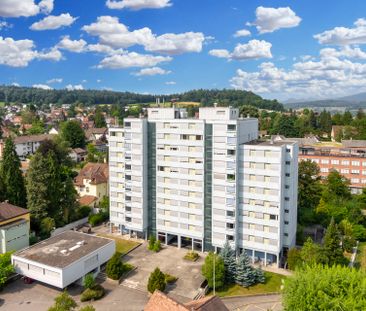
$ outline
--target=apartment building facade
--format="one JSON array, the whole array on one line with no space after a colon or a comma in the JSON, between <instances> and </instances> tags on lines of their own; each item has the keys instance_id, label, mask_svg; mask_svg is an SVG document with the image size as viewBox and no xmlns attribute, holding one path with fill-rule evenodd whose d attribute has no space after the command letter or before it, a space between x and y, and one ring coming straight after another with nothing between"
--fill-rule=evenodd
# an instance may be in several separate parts
<instances>
[{"instance_id":1,"label":"apartment building facade","mask_svg":"<svg viewBox=\"0 0 366 311\"><path fill-rule=\"evenodd\" d=\"M306 138L304 139L298 139L300 144L299 149L299 161L310 160L318 164L320 171L321 178L326 178L331 170L336 170L350 181L350 185L352 193L361 193L362 189L366 187L366 141L356 140L345 140L341 143L315 142Z\"/></svg>"},{"instance_id":2,"label":"apartment building facade","mask_svg":"<svg viewBox=\"0 0 366 311\"><path fill-rule=\"evenodd\" d=\"M237 251L246 250L254 258L278 263L284 247L291 247L295 244L297 203L296 198L284 191L286 173L291 174L287 183L294 183L292 191L297 192L297 143L293 143L280 142L265 147L270 150L274 149L272 158L260 157L262 163L274 163L272 177L277 181L264 179L256 181L246 179L251 161L256 162L259 158L245 155L253 149L266 150L264 145L249 144L258 139L258 119L240 118L238 109L227 107L200 108L198 119L187 119L185 109L167 108L148 108L148 118L125 118L124 127L109 128L110 159L110 217L113 228L123 233L130 233L146 238L152 233L164 243L201 250L220 249L227 240ZM247 198L247 188L251 181L256 188L266 189L266 193L258 194L264 201L273 203L276 207L265 206L269 213L254 214L260 218L255 230L249 226L249 212L261 209L260 205L251 205ZM285 205L291 212L288 217L295 217L286 230L284 221ZM266 232L268 226L259 227L259 223L273 224L272 232ZM262 215L272 215L270 208L275 209L277 218L272 219ZM275 187L276 193L267 193L268 187ZM283 168L286 162L292 161L287 171ZM262 170L254 173L268 177ZM253 235L257 237L256 242L251 241ZM257 231L262 228L262 237ZM289 147L293 152L288 154Z\"/></svg>"}]
</instances>

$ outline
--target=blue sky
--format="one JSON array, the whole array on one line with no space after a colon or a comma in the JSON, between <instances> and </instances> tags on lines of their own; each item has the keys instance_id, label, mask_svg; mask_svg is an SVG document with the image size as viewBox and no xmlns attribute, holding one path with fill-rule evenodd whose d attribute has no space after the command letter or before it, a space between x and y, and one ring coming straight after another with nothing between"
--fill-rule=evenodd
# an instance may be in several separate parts
<instances>
[{"instance_id":1,"label":"blue sky","mask_svg":"<svg viewBox=\"0 0 366 311\"><path fill-rule=\"evenodd\" d=\"M366 50L366 2L354 0L345 1L313 0L280 1L206 0L76 0L72 1L52 0L0 0L0 84L10 84L45 88L92 89L106 89L158 94L184 91L196 88L232 88L250 90L267 98L291 99L336 97L366 91Z\"/></svg>"}]
</instances>

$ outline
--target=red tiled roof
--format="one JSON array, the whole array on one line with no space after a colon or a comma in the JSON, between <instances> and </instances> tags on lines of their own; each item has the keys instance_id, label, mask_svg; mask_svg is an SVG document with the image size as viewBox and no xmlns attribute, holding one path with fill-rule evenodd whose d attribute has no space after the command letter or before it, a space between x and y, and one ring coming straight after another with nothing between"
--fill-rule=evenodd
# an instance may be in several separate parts
<instances>
[{"instance_id":1,"label":"red tiled roof","mask_svg":"<svg viewBox=\"0 0 366 311\"><path fill-rule=\"evenodd\" d=\"M79 198L79 202L80 206L88 205L86 206L88 206L97 200L97 197L90 195L85 195Z\"/></svg>"},{"instance_id":2,"label":"red tiled roof","mask_svg":"<svg viewBox=\"0 0 366 311\"><path fill-rule=\"evenodd\" d=\"M77 177L75 179L75 184L79 186L83 186L83 180L86 179L91 180L91 184L95 185L103 183L107 183L109 175L108 168L108 164L104 163L87 163L79 173Z\"/></svg>"}]
</instances>

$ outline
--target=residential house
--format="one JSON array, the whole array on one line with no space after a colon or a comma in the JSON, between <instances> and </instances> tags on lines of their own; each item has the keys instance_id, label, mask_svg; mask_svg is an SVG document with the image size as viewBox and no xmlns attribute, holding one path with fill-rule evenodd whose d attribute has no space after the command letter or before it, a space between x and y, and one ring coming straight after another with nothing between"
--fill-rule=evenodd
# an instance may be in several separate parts
<instances>
[{"instance_id":1,"label":"residential house","mask_svg":"<svg viewBox=\"0 0 366 311\"><path fill-rule=\"evenodd\" d=\"M100 140L104 141L108 140L108 129L104 127L102 128L91 128L85 131L85 134L87 141L92 142L94 142Z\"/></svg>"},{"instance_id":2,"label":"residential house","mask_svg":"<svg viewBox=\"0 0 366 311\"><path fill-rule=\"evenodd\" d=\"M69 155L72 160L77 163L84 161L87 155L87 151L85 149L79 148L75 148L70 150Z\"/></svg>"},{"instance_id":3,"label":"residential house","mask_svg":"<svg viewBox=\"0 0 366 311\"><path fill-rule=\"evenodd\" d=\"M87 163L82 169L79 173L74 182L76 191L78 192L81 202L84 202L86 199L82 197L86 196L92 196L95 198L93 202L93 207L97 206L102 198L109 195L109 191L108 182L109 177L108 164L104 163ZM88 198L88 202L92 202L90 198Z\"/></svg>"},{"instance_id":4,"label":"residential house","mask_svg":"<svg viewBox=\"0 0 366 311\"><path fill-rule=\"evenodd\" d=\"M0 253L5 253L5 252L23 249L29 245L30 216L29 210L10 204L7 202L2 202L0 205Z\"/></svg>"},{"instance_id":5,"label":"residential house","mask_svg":"<svg viewBox=\"0 0 366 311\"><path fill-rule=\"evenodd\" d=\"M34 154L42 142L46 140L50 140L55 136L53 135L45 134L42 134L38 135L34 135L18 136L13 139L16 149L17 154L21 160L25 160L28 156ZM0 158L2 158L3 145L5 144L5 140L1 140L0 143Z\"/></svg>"}]
</instances>

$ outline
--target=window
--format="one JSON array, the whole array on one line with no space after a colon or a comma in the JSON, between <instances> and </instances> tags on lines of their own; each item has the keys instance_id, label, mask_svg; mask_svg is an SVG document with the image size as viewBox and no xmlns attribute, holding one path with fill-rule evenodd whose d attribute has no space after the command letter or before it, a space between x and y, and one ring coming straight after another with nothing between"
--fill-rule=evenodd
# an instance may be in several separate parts
<instances>
[{"instance_id":1,"label":"window","mask_svg":"<svg viewBox=\"0 0 366 311\"><path fill-rule=\"evenodd\" d=\"M267 170L271 170L271 164L267 163L264 164L264 169Z\"/></svg>"},{"instance_id":2,"label":"window","mask_svg":"<svg viewBox=\"0 0 366 311\"><path fill-rule=\"evenodd\" d=\"M351 174L360 174L360 171L358 170L351 170Z\"/></svg>"},{"instance_id":3,"label":"window","mask_svg":"<svg viewBox=\"0 0 366 311\"><path fill-rule=\"evenodd\" d=\"M125 217L125 221L127 222L131 222L132 221L131 217Z\"/></svg>"},{"instance_id":4,"label":"window","mask_svg":"<svg viewBox=\"0 0 366 311\"><path fill-rule=\"evenodd\" d=\"M227 174L227 180L230 181L235 181L235 174Z\"/></svg>"},{"instance_id":5,"label":"window","mask_svg":"<svg viewBox=\"0 0 366 311\"><path fill-rule=\"evenodd\" d=\"M228 241L234 241L234 236L232 235L227 235L226 237Z\"/></svg>"},{"instance_id":6,"label":"window","mask_svg":"<svg viewBox=\"0 0 366 311\"><path fill-rule=\"evenodd\" d=\"M256 151L254 150L250 150L249 153L250 156L255 156L256 155Z\"/></svg>"},{"instance_id":7,"label":"window","mask_svg":"<svg viewBox=\"0 0 366 311\"><path fill-rule=\"evenodd\" d=\"M270 176L265 176L264 179L265 182L270 182Z\"/></svg>"},{"instance_id":8,"label":"window","mask_svg":"<svg viewBox=\"0 0 366 311\"><path fill-rule=\"evenodd\" d=\"M250 193L256 193L256 191L254 187L250 187L249 190Z\"/></svg>"},{"instance_id":9,"label":"window","mask_svg":"<svg viewBox=\"0 0 366 311\"><path fill-rule=\"evenodd\" d=\"M323 173L328 173L329 171L329 169L327 168L322 168L319 170Z\"/></svg>"},{"instance_id":10,"label":"window","mask_svg":"<svg viewBox=\"0 0 366 311\"><path fill-rule=\"evenodd\" d=\"M286 152L289 153L292 151L288 148L286 148Z\"/></svg>"},{"instance_id":11,"label":"window","mask_svg":"<svg viewBox=\"0 0 366 311\"><path fill-rule=\"evenodd\" d=\"M189 139L189 135L183 134L182 136L181 134L181 139L184 140L188 140Z\"/></svg>"},{"instance_id":12,"label":"window","mask_svg":"<svg viewBox=\"0 0 366 311\"><path fill-rule=\"evenodd\" d=\"M349 170L347 169L341 169L341 174L349 174Z\"/></svg>"},{"instance_id":13,"label":"window","mask_svg":"<svg viewBox=\"0 0 366 311\"><path fill-rule=\"evenodd\" d=\"M131 122L125 122L124 125L125 128L130 128L131 126Z\"/></svg>"},{"instance_id":14,"label":"window","mask_svg":"<svg viewBox=\"0 0 366 311\"><path fill-rule=\"evenodd\" d=\"M284 210L285 213L289 213L289 210L287 209Z\"/></svg>"},{"instance_id":15,"label":"window","mask_svg":"<svg viewBox=\"0 0 366 311\"><path fill-rule=\"evenodd\" d=\"M289 161L284 162L287 164L285 165L290 165L291 162Z\"/></svg>"},{"instance_id":16,"label":"window","mask_svg":"<svg viewBox=\"0 0 366 311\"><path fill-rule=\"evenodd\" d=\"M202 140L202 135L196 135L195 138L196 136L196 140Z\"/></svg>"},{"instance_id":17,"label":"window","mask_svg":"<svg viewBox=\"0 0 366 311\"><path fill-rule=\"evenodd\" d=\"M227 155L229 155L234 156L235 154L235 150L227 150Z\"/></svg>"},{"instance_id":18,"label":"window","mask_svg":"<svg viewBox=\"0 0 366 311\"><path fill-rule=\"evenodd\" d=\"M288 237L288 233L284 233L284 236L287 237Z\"/></svg>"},{"instance_id":19,"label":"window","mask_svg":"<svg viewBox=\"0 0 366 311\"><path fill-rule=\"evenodd\" d=\"M285 189L289 189L291 187L289 185L285 185Z\"/></svg>"},{"instance_id":20,"label":"window","mask_svg":"<svg viewBox=\"0 0 366 311\"><path fill-rule=\"evenodd\" d=\"M286 173L285 175L286 177L290 177L290 173Z\"/></svg>"},{"instance_id":21,"label":"window","mask_svg":"<svg viewBox=\"0 0 366 311\"><path fill-rule=\"evenodd\" d=\"M270 214L270 220L277 220L278 218L278 216L276 215Z\"/></svg>"},{"instance_id":22,"label":"window","mask_svg":"<svg viewBox=\"0 0 366 311\"><path fill-rule=\"evenodd\" d=\"M236 125L234 124L230 124L227 126L227 130L230 131L235 131L236 129Z\"/></svg>"},{"instance_id":23,"label":"window","mask_svg":"<svg viewBox=\"0 0 366 311\"><path fill-rule=\"evenodd\" d=\"M229 217L235 217L235 212L233 211L226 211L226 216Z\"/></svg>"},{"instance_id":24,"label":"window","mask_svg":"<svg viewBox=\"0 0 366 311\"><path fill-rule=\"evenodd\" d=\"M254 206L255 204L256 206L256 201L255 200L251 200L250 199L249 204Z\"/></svg>"},{"instance_id":25,"label":"window","mask_svg":"<svg viewBox=\"0 0 366 311\"><path fill-rule=\"evenodd\" d=\"M284 221L284 224L287 225L290 223L288 221Z\"/></svg>"},{"instance_id":26,"label":"window","mask_svg":"<svg viewBox=\"0 0 366 311\"><path fill-rule=\"evenodd\" d=\"M289 201L290 200L289 197L285 197L285 201Z\"/></svg>"},{"instance_id":27,"label":"window","mask_svg":"<svg viewBox=\"0 0 366 311\"><path fill-rule=\"evenodd\" d=\"M339 160L331 160L331 164L335 164L338 165L339 164Z\"/></svg>"},{"instance_id":28,"label":"window","mask_svg":"<svg viewBox=\"0 0 366 311\"><path fill-rule=\"evenodd\" d=\"M349 161L348 160L344 160L340 162L342 163L340 164L345 165L349 165Z\"/></svg>"},{"instance_id":29,"label":"window","mask_svg":"<svg viewBox=\"0 0 366 311\"><path fill-rule=\"evenodd\" d=\"M360 162L358 161L353 161L351 162L353 166L359 166L360 164Z\"/></svg>"},{"instance_id":30,"label":"window","mask_svg":"<svg viewBox=\"0 0 366 311\"><path fill-rule=\"evenodd\" d=\"M126 164L125 167L126 170L131 170L131 165L130 164Z\"/></svg>"},{"instance_id":31,"label":"window","mask_svg":"<svg viewBox=\"0 0 366 311\"><path fill-rule=\"evenodd\" d=\"M226 228L229 229L234 229L235 225L232 223L226 223Z\"/></svg>"},{"instance_id":32,"label":"window","mask_svg":"<svg viewBox=\"0 0 366 311\"><path fill-rule=\"evenodd\" d=\"M322 159L321 162L323 164L329 164L329 160L327 159Z\"/></svg>"}]
</instances>

